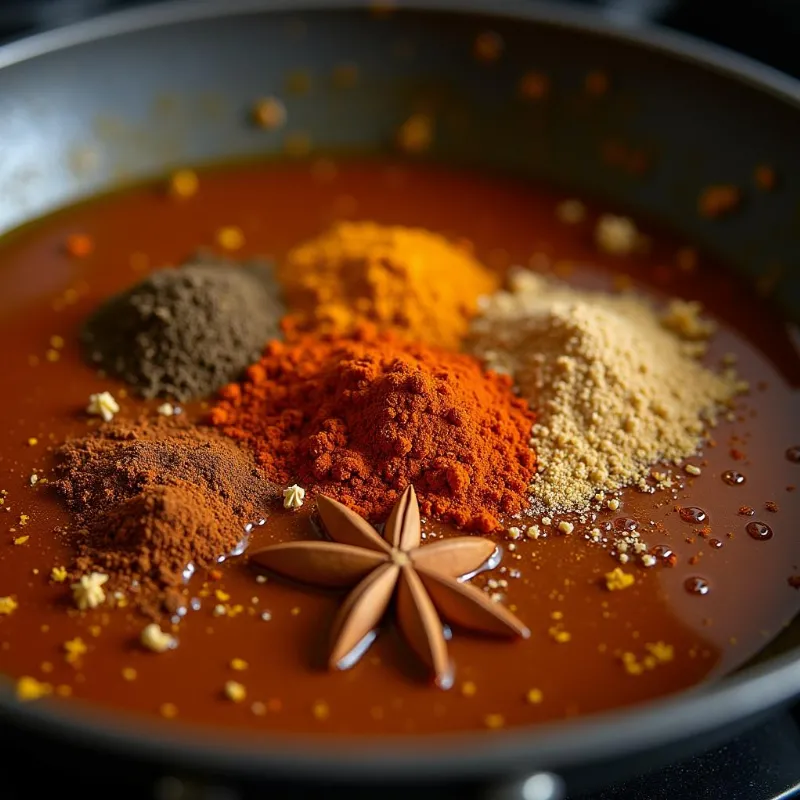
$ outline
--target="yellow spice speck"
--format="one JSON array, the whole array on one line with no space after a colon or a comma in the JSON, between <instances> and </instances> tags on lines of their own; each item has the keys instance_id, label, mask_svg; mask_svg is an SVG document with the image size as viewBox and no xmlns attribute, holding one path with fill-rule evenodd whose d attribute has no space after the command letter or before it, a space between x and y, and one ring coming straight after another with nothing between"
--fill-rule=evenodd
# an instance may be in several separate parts
<instances>
[{"instance_id":1,"label":"yellow spice speck","mask_svg":"<svg viewBox=\"0 0 800 800\"><path fill-rule=\"evenodd\" d=\"M58 335L53 335L50 339L50 344L52 348L56 349L60 349L65 346L65 342L64 338Z\"/></svg>"},{"instance_id":2,"label":"yellow spice speck","mask_svg":"<svg viewBox=\"0 0 800 800\"><path fill-rule=\"evenodd\" d=\"M326 720L330 714L330 709L328 705L325 701L318 701L313 705L312 710L313 716L318 720Z\"/></svg>"},{"instance_id":3,"label":"yellow spice speck","mask_svg":"<svg viewBox=\"0 0 800 800\"><path fill-rule=\"evenodd\" d=\"M537 688L532 688L527 692L526 697L527 702L531 704L538 704L542 702L543 698L543 694L541 690Z\"/></svg>"},{"instance_id":4,"label":"yellow spice speck","mask_svg":"<svg viewBox=\"0 0 800 800\"><path fill-rule=\"evenodd\" d=\"M246 689L241 683L230 680L224 684L224 693L227 699L231 700L232 702L239 703L243 701L246 697Z\"/></svg>"},{"instance_id":5,"label":"yellow spice speck","mask_svg":"<svg viewBox=\"0 0 800 800\"><path fill-rule=\"evenodd\" d=\"M252 110L252 117L255 124L259 127L269 130L273 130L284 125L287 118L287 113L285 105L277 98L273 97L267 97L256 102Z\"/></svg>"},{"instance_id":6,"label":"yellow spice speck","mask_svg":"<svg viewBox=\"0 0 800 800\"><path fill-rule=\"evenodd\" d=\"M66 654L65 658L68 663L74 664L79 661L81 657L87 652L87 646L80 637L79 637L63 642L63 648Z\"/></svg>"},{"instance_id":7,"label":"yellow spice speck","mask_svg":"<svg viewBox=\"0 0 800 800\"><path fill-rule=\"evenodd\" d=\"M46 351L45 357L48 362L57 362L60 358L60 353L56 350L51 348Z\"/></svg>"},{"instance_id":8,"label":"yellow spice speck","mask_svg":"<svg viewBox=\"0 0 800 800\"><path fill-rule=\"evenodd\" d=\"M45 661L40 666L41 671L45 673L51 673L53 670L53 665L51 662Z\"/></svg>"},{"instance_id":9,"label":"yellow spice speck","mask_svg":"<svg viewBox=\"0 0 800 800\"><path fill-rule=\"evenodd\" d=\"M490 729L497 729L502 728L505 724L505 719L503 715L495 713L487 714L484 718L484 725Z\"/></svg>"},{"instance_id":10,"label":"yellow spice speck","mask_svg":"<svg viewBox=\"0 0 800 800\"><path fill-rule=\"evenodd\" d=\"M649 643L645 645L645 649L661 663L665 663L673 660L674 656L674 649L672 645L667 644L662 641L660 641L653 643Z\"/></svg>"},{"instance_id":11,"label":"yellow spice speck","mask_svg":"<svg viewBox=\"0 0 800 800\"><path fill-rule=\"evenodd\" d=\"M240 228L233 226L225 226L218 230L216 236L216 240L219 246L227 250L238 250L244 245L244 235Z\"/></svg>"},{"instance_id":12,"label":"yellow spice speck","mask_svg":"<svg viewBox=\"0 0 800 800\"><path fill-rule=\"evenodd\" d=\"M215 592L215 596L218 601L224 603L230 601L230 594L227 593L220 589L216 589Z\"/></svg>"},{"instance_id":13,"label":"yellow spice speck","mask_svg":"<svg viewBox=\"0 0 800 800\"><path fill-rule=\"evenodd\" d=\"M230 662L230 666L232 670L239 671L243 671L248 669L248 662L243 659L239 658L233 658Z\"/></svg>"},{"instance_id":14,"label":"yellow spice speck","mask_svg":"<svg viewBox=\"0 0 800 800\"><path fill-rule=\"evenodd\" d=\"M121 673L124 680L130 682L136 680L137 676L137 672L135 668L130 667L126 667L122 669Z\"/></svg>"},{"instance_id":15,"label":"yellow spice speck","mask_svg":"<svg viewBox=\"0 0 800 800\"><path fill-rule=\"evenodd\" d=\"M35 437L29 437L27 441L28 446L32 447L37 445L39 440Z\"/></svg>"},{"instance_id":16,"label":"yellow spice speck","mask_svg":"<svg viewBox=\"0 0 800 800\"><path fill-rule=\"evenodd\" d=\"M610 591L616 591L625 589L634 584L635 580L634 575L625 572L618 567L605 575L606 588Z\"/></svg>"},{"instance_id":17,"label":"yellow spice speck","mask_svg":"<svg viewBox=\"0 0 800 800\"><path fill-rule=\"evenodd\" d=\"M17 609L18 603L13 597L9 596L0 597L0 615L9 615Z\"/></svg>"},{"instance_id":18,"label":"yellow spice speck","mask_svg":"<svg viewBox=\"0 0 800 800\"><path fill-rule=\"evenodd\" d=\"M627 659L623 657L623 665L627 673L633 676L637 676L642 674L644 670L643 666L634 660ZM630 652L623 655L633 655Z\"/></svg>"},{"instance_id":19,"label":"yellow spice speck","mask_svg":"<svg viewBox=\"0 0 800 800\"><path fill-rule=\"evenodd\" d=\"M170 194L176 197L185 198L191 197L197 193L199 188L199 179L196 173L191 170L179 170L173 173L169 180L169 190Z\"/></svg>"},{"instance_id":20,"label":"yellow spice speck","mask_svg":"<svg viewBox=\"0 0 800 800\"><path fill-rule=\"evenodd\" d=\"M13 539L14 546L15 545L23 545L29 540L30 536L26 535L22 536L20 536Z\"/></svg>"},{"instance_id":21,"label":"yellow spice speck","mask_svg":"<svg viewBox=\"0 0 800 800\"><path fill-rule=\"evenodd\" d=\"M177 716L178 712L177 706L174 704L169 702L165 702L160 706L159 711L162 716L168 719L171 719Z\"/></svg>"},{"instance_id":22,"label":"yellow spice speck","mask_svg":"<svg viewBox=\"0 0 800 800\"><path fill-rule=\"evenodd\" d=\"M550 636L555 642L560 643L568 643L571 639L571 635L569 632L559 629L555 627L551 627L548 632Z\"/></svg>"},{"instance_id":23,"label":"yellow spice speck","mask_svg":"<svg viewBox=\"0 0 800 800\"><path fill-rule=\"evenodd\" d=\"M461 686L461 691L462 695L470 697L475 695L477 690L476 684L472 681L465 681Z\"/></svg>"},{"instance_id":24,"label":"yellow spice speck","mask_svg":"<svg viewBox=\"0 0 800 800\"><path fill-rule=\"evenodd\" d=\"M29 701L38 699L52 692L52 685L40 682L31 676L23 676L17 680L16 690L17 698L22 701Z\"/></svg>"},{"instance_id":25,"label":"yellow spice speck","mask_svg":"<svg viewBox=\"0 0 800 800\"><path fill-rule=\"evenodd\" d=\"M51 580L57 583L62 583L67 579L68 575L66 568L63 566L58 566L52 568L50 575Z\"/></svg>"}]
</instances>

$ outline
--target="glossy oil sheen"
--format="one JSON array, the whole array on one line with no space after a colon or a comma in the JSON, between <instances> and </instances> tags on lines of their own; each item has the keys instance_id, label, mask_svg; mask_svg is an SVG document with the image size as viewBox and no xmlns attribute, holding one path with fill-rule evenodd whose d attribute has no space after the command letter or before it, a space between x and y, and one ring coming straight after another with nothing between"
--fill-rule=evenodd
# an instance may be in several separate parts
<instances>
[{"instance_id":1,"label":"glossy oil sheen","mask_svg":"<svg viewBox=\"0 0 800 800\"><path fill-rule=\"evenodd\" d=\"M757 652L798 610L798 593L786 582L800 558L791 522L799 513L798 493L786 490L799 480L798 465L786 458L800 367L780 323L719 267L704 261L693 276L672 268L679 242L655 233L652 254L629 261L597 256L588 225L568 227L555 221L554 208L563 195L521 183L440 169L372 163L342 163L336 175L307 165L259 167L202 174L200 194L185 203L168 199L160 187L145 187L64 212L11 237L0 250L0 333L5 344L5 393L0 400L0 487L8 491L0 561L0 592L20 597L20 609L0 621L0 670L72 687L72 696L140 714L157 715L163 703L174 703L180 720L217 726L336 734L426 732L482 728L487 715L501 713L507 726L567 717L645 701L731 670ZM288 247L341 217L420 225L473 240L479 257L499 271L543 253L557 272L587 286L608 287L610 273L625 272L650 292L704 300L723 323L708 358L715 364L729 350L739 353L739 369L754 389L739 405L735 422L722 422L702 454L702 474L676 496L624 491L619 511L601 513L599 523L630 518L650 546L665 545L678 558L675 566L625 567L637 577L634 587L613 593L604 589L604 575L619 564L603 549L576 535L506 541L501 566L474 578L475 586L506 578L505 600L533 632L529 640L507 644L454 631L448 647L455 666L455 686L447 692L431 688L392 627L383 630L362 661L346 672L330 674L324 668L328 632L340 598L275 582L257 583L244 558L229 558L221 566L223 580L204 589L205 574L191 577L193 601L178 631L179 648L162 656L141 651L135 643L144 623L126 610L69 615L68 590L46 581L51 567L69 560L69 538L51 531L67 517L45 487L30 489L30 472L47 473L50 446L88 427L81 412L91 391L122 388L81 365L74 342L82 318L107 295L141 278L147 267L179 262L201 245L213 245L215 230L224 225L240 225L247 241L241 254L280 257ZM277 513L252 530L252 547L307 534L308 515ZM659 640L674 646L674 661L637 676L626 674L619 656ZM775 500L781 509L769 521L776 535L768 542L753 542L736 512L743 503L759 509ZM716 550L681 520L676 507L702 507L712 534L726 545ZM62 243L73 232L88 233L95 241L95 254L79 262L64 257ZM65 663L62 642L80 635L90 648L79 669ZM217 587L246 608L236 619L212 615ZM232 678L247 686L247 701L235 704L223 698L222 687ZM748 481L733 491L719 477L730 468L747 469ZM685 591L686 579L702 575L714 589L700 597ZM26 545L11 545L19 513L29 514ZM57 363L44 360L53 334L68 342ZM556 619L571 641L559 644L551 634ZM250 668L237 674L228 667L234 657L246 660ZM531 705L525 698L533 687L542 691L543 702ZM321 701L331 710L324 720L312 712ZM137 680L124 681L122 667L135 667ZM744 462L730 456L733 445L746 451ZM252 701L265 703L267 714L253 714ZM124 397L126 413L141 405ZM429 523L428 532L449 535Z\"/></svg>"}]
</instances>

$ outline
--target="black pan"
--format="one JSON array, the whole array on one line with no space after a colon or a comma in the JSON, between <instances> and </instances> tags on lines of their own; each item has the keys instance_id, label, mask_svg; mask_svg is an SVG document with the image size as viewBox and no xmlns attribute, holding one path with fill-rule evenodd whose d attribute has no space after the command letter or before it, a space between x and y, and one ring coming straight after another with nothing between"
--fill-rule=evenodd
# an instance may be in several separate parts
<instances>
[{"instance_id":1,"label":"black pan","mask_svg":"<svg viewBox=\"0 0 800 800\"><path fill-rule=\"evenodd\" d=\"M672 33L612 30L592 14L534 2L420 0L389 16L372 14L354 1L227 0L167 4L106 17L0 48L0 233L70 201L125 182L160 174L173 166L280 153L282 137L244 124L252 98L281 91L287 71L301 68L325 76L339 62L357 63L363 78L355 89L338 94L321 82L312 95L288 101L291 130L309 133L316 148L340 151L380 151L388 147L399 124L417 109L434 109L441 122L432 158L480 168L500 169L564 184L660 219L719 254L763 291L770 291L787 320L800 321L800 277L796 212L800 171L800 86L789 78L743 58ZM729 678L629 711L499 733L358 742L339 747L270 736L234 740L203 732L132 725L105 712L17 704L10 685L0 685L0 718L15 742L33 742L47 762L92 752L91 769L130 770L148 765L230 783L240 780L342 782L352 787L412 782L421 787L456 781L489 787L494 796L557 798L560 775L573 790L594 786L718 743L800 694L800 653L797 621L756 663ZM782 190L749 205L733 220L708 224L695 213L699 187L718 182L749 183L753 166L765 160L780 166ZM656 166L646 182L616 171L597 157L598 141L620 137L653 153ZM601 68L615 78L614 100L603 114L587 115L569 98L589 70ZM546 72L564 100L536 107L515 101L515 80L530 67ZM490 70L478 68L469 48L476 33L488 29L499 31L507 45L504 58ZM516 781L543 772L523 791Z\"/></svg>"}]
</instances>

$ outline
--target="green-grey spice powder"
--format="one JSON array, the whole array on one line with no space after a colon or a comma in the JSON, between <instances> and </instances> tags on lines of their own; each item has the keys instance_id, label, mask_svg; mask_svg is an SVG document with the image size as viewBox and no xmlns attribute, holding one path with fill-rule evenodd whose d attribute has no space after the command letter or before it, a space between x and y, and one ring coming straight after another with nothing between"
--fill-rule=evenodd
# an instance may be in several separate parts
<instances>
[{"instance_id":1,"label":"green-grey spice powder","mask_svg":"<svg viewBox=\"0 0 800 800\"><path fill-rule=\"evenodd\" d=\"M145 398L164 396L184 400L206 396L240 376L244 368L258 359L266 341L279 335L279 323L283 310L270 268L262 264L239 265L219 260L198 259L180 267L159 270L129 289L109 299L87 321L80 335L86 359L106 372L131 384Z\"/></svg>"}]
</instances>

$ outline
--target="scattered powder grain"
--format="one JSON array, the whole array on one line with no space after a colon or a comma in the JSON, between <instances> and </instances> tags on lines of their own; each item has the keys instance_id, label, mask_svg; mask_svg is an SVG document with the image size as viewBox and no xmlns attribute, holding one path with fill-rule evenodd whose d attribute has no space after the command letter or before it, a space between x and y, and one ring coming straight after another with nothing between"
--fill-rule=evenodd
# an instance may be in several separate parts
<instances>
[{"instance_id":1,"label":"scattered powder grain","mask_svg":"<svg viewBox=\"0 0 800 800\"><path fill-rule=\"evenodd\" d=\"M247 365L258 358L265 342L278 334L280 318L283 312L269 268L263 265L238 266L234 263L198 259L179 268L159 270L126 291L109 299L87 321L81 335L85 358L105 371L130 383L145 397L164 395L183 400L207 395L239 375Z\"/></svg>"},{"instance_id":2,"label":"scattered powder grain","mask_svg":"<svg viewBox=\"0 0 800 800\"><path fill-rule=\"evenodd\" d=\"M632 295L609 295L576 290L520 270L512 275L511 290L485 299L482 315L474 320L469 347L493 369L513 375L523 396L537 412L537 423L533 429L533 445L538 454L539 472L531 487L536 507L566 511L586 509L597 490L613 490L629 484L644 484L649 466L658 461L682 459L695 453L704 428L714 423L717 407L730 402L735 392L734 378L717 376L696 361L696 342L685 341L676 330L666 327L646 301Z\"/></svg>"},{"instance_id":3,"label":"scattered powder grain","mask_svg":"<svg viewBox=\"0 0 800 800\"><path fill-rule=\"evenodd\" d=\"M473 257L468 245L454 244L442 236L422 229L380 225L368 222L343 222L335 225L318 237L296 247L288 255L279 272L289 306L300 311L290 319L302 330L319 329L338 334L348 334L360 320L367 320L382 328L400 329L412 339L456 348L467 331L469 318L476 312L478 297L491 292L497 287L497 278Z\"/></svg>"},{"instance_id":4,"label":"scattered powder grain","mask_svg":"<svg viewBox=\"0 0 800 800\"><path fill-rule=\"evenodd\" d=\"M55 487L67 505L79 530L76 557L70 571L75 577L94 572L107 573L111 590L136 591L135 603L145 612L156 615L162 602L184 583L185 569L191 564L199 568L213 568L219 556L227 555L244 539L244 525L264 517L280 495L277 489L265 480L249 454L232 441L207 428L193 427L179 418L159 418L106 425L86 437L69 441L56 450Z\"/></svg>"}]
</instances>

